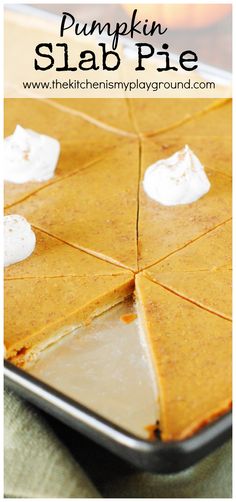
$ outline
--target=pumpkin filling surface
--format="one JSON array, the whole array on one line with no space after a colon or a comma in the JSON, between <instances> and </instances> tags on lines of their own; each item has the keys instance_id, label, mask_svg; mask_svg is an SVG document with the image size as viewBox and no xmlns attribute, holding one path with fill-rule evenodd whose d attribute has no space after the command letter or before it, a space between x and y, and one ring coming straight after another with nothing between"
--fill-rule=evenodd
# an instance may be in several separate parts
<instances>
[{"instance_id":1,"label":"pumpkin filling surface","mask_svg":"<svg viewBox=\"0 0 236 502\"><path fill-rule=\"evenodd\" d=\"M231 401L231 129L231 104L229 100L140 100L91 100L33 100L7 99L5 103L5 136L12 133L18 123L23 126L54 137L61 142L61 154L55 175L50 181L42 183L5 184L6 214L21 214L30 222L36 235L36 250L28 259L5 268L5 342L7 358L16 364L25 367L35 361L41 351L79 326L85 325L93 319L131 295L135 293L139 323L143 328L151 355L160 394L160 423L157 431L163 441L184 439L229 409ZM186 143L201 160L211 184L210 192L192 204L172 207L163 206L150 199L143 190L143 177L148 166L160 159L167 158L182 148ZM123 316L123 323L132 322L135 317Z\"/></svg>"}]
</instances>

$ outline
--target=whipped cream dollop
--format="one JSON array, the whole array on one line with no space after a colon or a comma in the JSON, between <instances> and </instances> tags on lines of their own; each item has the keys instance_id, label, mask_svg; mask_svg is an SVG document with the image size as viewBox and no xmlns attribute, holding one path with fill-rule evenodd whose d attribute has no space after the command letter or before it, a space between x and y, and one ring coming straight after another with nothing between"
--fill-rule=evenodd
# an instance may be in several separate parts
<instances>
[{"instance_id":1,"label":"whipped cream dollop","mask_svg":"<svg viewBox=\"0 0 236 502\"><path fill-rule=\"evenodd\" d=\"M36 242L36 238L34 233L30 225L25 218L19 215L9 215L4 217L4 266L6 267L13 264L23 260L29 257L34 251Z\"/></svg>"},{"instance_id":2,"label":"whipped cream dollop","mask_svg":"<svg viewBox=\"0 0 236 502\"><path fill-rule=\"evenodd\" d=\"M54 172L57 164L60 152L60 144L56 139L36 132L29 129L24 129L18 124L13 134L4 139L4 180L15 183L23 183L31 181L42 182L50 179L54 176Z\"/></svg>"},{"instance_id":3,"label":"whipped cream dollop","mask_svg":"<svg viewBox=\"0 0 236 502\"><path fill-rule=\"evenodd\" d=\"M203 166L198 158L186 144L183 149L177 152L167 159L163 159L148 167L144 175L143 186L145 191L149 197L162 204L168 206L191 203L197 200L209 191L211 185L205 172Z\"/></svg>"}]
</instances>

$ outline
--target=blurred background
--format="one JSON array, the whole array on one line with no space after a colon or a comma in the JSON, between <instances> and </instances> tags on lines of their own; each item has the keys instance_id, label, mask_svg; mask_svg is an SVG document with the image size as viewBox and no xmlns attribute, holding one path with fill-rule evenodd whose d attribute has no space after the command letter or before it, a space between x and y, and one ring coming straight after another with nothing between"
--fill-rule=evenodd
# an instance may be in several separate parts
<instances>
[{"instance_id":1,"label":"blurred background","mask_svg":"<svg viewBox=\"0 0 236 502\"><path fill-rule=\"evenodd\" d=\"M88 23L95 19L102 22L114 20L116 22L129 21L135 8L138 8L138 19L153 21L154 20L168 28L167 33L160 38L156 37L156 42L152 41L153 45L157 46L166 42L169 44L169 51L175 53L179 53L184 50L191 49L197 53L201 62L229 71L231 71L232 47L232 4L226 4L129 4L67 4L34 4L35 7L60 15L64 10L73 14L77 20L83 23ZM147 43L147 37L137 36L137 40L142 41L144 38Z\"/></svg>"}]
</instances>

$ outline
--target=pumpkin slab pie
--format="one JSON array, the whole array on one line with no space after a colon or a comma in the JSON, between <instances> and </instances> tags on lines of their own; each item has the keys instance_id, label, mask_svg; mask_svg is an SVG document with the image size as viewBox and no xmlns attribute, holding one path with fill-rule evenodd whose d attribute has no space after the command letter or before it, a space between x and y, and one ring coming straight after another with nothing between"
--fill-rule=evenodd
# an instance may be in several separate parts
<instances>
[{"instance_id":1,"label":"pumpkin slab pie","mask_svg":"<svg viewBox=\"0 0 236 502\"><path fill-rule=\"evenodd\" d=\"M232 213L231 204L231 176L223 173L225 161L222 157L222 152L219 157L213 156L216 151L215 142L211 141L206 145L207 138L184 136L176 139L166 135L163 144L159 137L154 140L142 140L141 155L141 176L139 202L138 245L138 255L139 271L162 260L174 252L230 218ZM177 151L182 149L186 141L188 145L199 157L204 166L211 185L209 193L192 204L173 206L164 206L151 199L144 191L142 182L146 169L158 160L169 157ZM230 166L224 169L229 173Z\"/></svg>"},{"instance_id":2,"label":"pumpkin slab pie","mask_svg":"<svg viewBox=\"0 0 236 502\"><path fill-rule=\"evenodd\" d=\"M5 136L12 135L17 124L27 129L31 129L39 133L53 137L60 142L61 151L55 175L52 179L44 182L30 182L22 184L18 184L9 182L5 182L5 207L9 207L14 204L26 198L33 193L50 184L73 173L82 169L91 163L103 156L107 150L112 149L126 140L127 135L108 130L80 117L51 106L49 101L38 99L11 99L5 99ZM117 105L110 100L110 110Z\"/></svg>"},{"instance_id":3,"label":"pumpkin slab pie","mask_svg":"<svg viewBox=\"0 0 236 502\"><path fill-rule=\"evenodd\" d=\"M34 194L24 202L15 205L9 209L8 213L20 214L24 216L35 226L79 248L104 259L133 270L137 270L137 245L136 241L137 223L137 197L139 178L139 146L137 140L129 141L110 152L101 160L69 177L55 183Z\"/></svg>"},{"instance_id":4,"label":"pumpkin slab pie","mask_svg":"<svg viewBox=\"0 0 236 502\"><path fill-rule=\"evenodd\" d=\"M24 261L7 267L5 271L5 341L7 358L19 366L26 366L37 358L39 353L59 338L79 327L123 300L135 291L140 322L145 332L152 357L160 394L161 417L160 422L161 437L163 441L181 440L188 437L204 425L229 409L231 400L231 185L231 103L226 100L151 100L129 100L124 104L109 99L110 107L108 113L101 109L103 100L86 100L82 103L71 100L16 100L6 100L6 135L12 134L17 124L56 138L61 142L61 154L54 178L46 183L6 184L6 213L25 216L36 234L36 247L34 253ZM142 183L145 171L152 164L181 150L187 143L203 164L212 187L207 194L192 204L173 206L160 205L145 194ZM137 137L132 137L132 124Z\"/></svg>"},{"instance_id":5,"label":"pumpkin slab pie","mask_svg":"<svg viewBox=\"0 0 236 502\"><path fill-rule=\"evenodd\" d=\"M160 427L162 440L169 441L185 439L212 420L230 409L231 403L231 322L193 304L154 282L141 273L136 276L136 296L140 318L143 325L150 349L158 383L160 404Z\"/></svg>"},{"instance_id":6,"label":"pumpkin slab pie","mask_svg":"<svg viewBox=\"0 0 236 502\"><path fill-rule=\"evenodd\" d=\"M90 322L90 320L123 300L132 293L134 286L133 274L120 268L74 248L35 229L36 239L36 250L28 259L6 268L5 275L5 343L7 358L18 365L23 366L34 361L40 351L80 326Z\"/></svg>"}]
</instances>

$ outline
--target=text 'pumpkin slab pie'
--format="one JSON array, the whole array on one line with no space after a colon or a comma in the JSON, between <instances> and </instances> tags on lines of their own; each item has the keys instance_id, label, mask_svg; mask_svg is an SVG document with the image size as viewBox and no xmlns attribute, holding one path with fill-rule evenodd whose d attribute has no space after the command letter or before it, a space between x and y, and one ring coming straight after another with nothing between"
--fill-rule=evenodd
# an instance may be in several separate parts
<instances>
[{"instance_id":1,"label":"text 'pumpkin slab pie'","mask_svg":"<svg viewBox=\"0 0 236 502\"><path fill-rule=\"evenodd\" d=\"M57 105L67 108L69 113L77 113L87 118L87 120L100 122L103 127L114 128L114 133L117 129L129 134L134 135L135 131L127 101L125 98L110 98L90 99L76 98L74 99L54 98L49 100L54 106Z\"/></svg>"},{"instance_id":2,"label":"text 'pumpkin slab pie'","mask_svg":"<svg viewBox=\"0 0 236 502\"><path fill-rule=\"evenodd\" d=\"M232 302L231 293L232 273L231 269L232 265L232 239L231 222L228 222L210 232L158 264L144 271L145 276L175 292L206 308L226 318L231 319L232 315Z\"/></svg>"},{"instance_id":3,"label":"text 'pumpkin slab pie'","mask_svg":"<svg viewBox=\"0 0 236 502\"><path fill-rule=\"evenodd\" d=\"M136 275L136 295L141 321L145 330L150 348L157 377L160 400L160 425L161 437L164 441L179 440L185 439L207 423L228 410L231 404L231 322L205 310L178 296L146 278L141 274Z\"/></svg>"},{"instance_id":4,"label":"text 'pumpkin slab pie'","mask_svg":"<svg viewBox=\"0 0 236 502\"><path fill-rule=\"evenodd\" d=\"M129 100L136 130L144 136L151 136L175 127L189 120L192 116L201 114L212 108L219 106L226 101L225 100L203 99L180 99L155 99L149 98L151 99L131 99Z\"/></svg>"},{"instance_id":5,"label":"text 'pumpkin slab pie'","mask_svg":"<svg viewBox=\"0 0 236 502\"><path fill-rule=\"evenodd\" d=\"M105 152L122 143L126 138L105 129L97 126L82 118L60 110L50 105L45 101L40 99L20 99L5 99L5 137L13 134L17 124L21 125L24 129L31 129L39 133L53 137L60 142L61 151L54 178L44 182L29 182L21 184L8 182L5 183L5 208L22 200L38 190L42 187L50 184L83 168L94 161L104 156Z\"/></svg>"},{"instance_id":6,"label":"text 'pumpkin slab pie'","mask_svg":"<svg viewBox=\"0 0 236 502\"><path fill-rule=\"evenodd\" d=\"M139 173L139 145L135 140L127 142L106 155L103 159L81 171L38 192L25 201L12 207L9 212L23 215L35 226L79 248L132 270L137 270L137 201Z\"/></svg>"},{"instance_id":7,"label":"text 'pumpkin slab pie'","mask_svg":"<svg viewBox=\"0 0 236 502\"><path fill-rule=\"evenodd\" d=\"M5 279L24 278L41 278L45 277L49 278L74 276L75 277L97 275L108 276L124 274L124 269L100 259L73 247L37 229L33 229L36 237L36 246L34 251L27 259L9 266L5 268Z\"/></svg>"},{"instance_id":8,"label":"text 'pumpkin slab pie'","mask_svg":"<svg viewBox=\"0 0 236 502\"><path fill-rule=\"evenodd\" d=\"M167 158L184 147L185 135L182 140L171 139L162 144L158 136L155 141L147 140L142 141L140 192L139 203L138 246L138 255L139 269L143 269L161 260L218 225L230 219L231 215L231 178L221 173L221 168L217 169L217 159L213 159L210 144L206 146L205 154L199 157L204 166L211 185L210 191L194 203L175 206L165 206L151 199L145 192L143 186L143 180L146 169L156 161ZM188 146L195 152L197 142L199 154L201 152L200 144L204 142L204 138L189 138ZM221 160L219 165L223 166Z\"/></svg>"},{"instance_id":9,"label":"text 'pumpkin slab pie'","mask_svg":"<svg viewBox=\"0 0 236 502\"><path fill-rule=\"evenodd\" d=\"M133 292L133 273L126 271L122 275L114 276L61 277L51 278L34 278L5 280L5 345L8 358L18 365L24 365L35 359L40 351L47 347L56 340L69 333L80 326L87 323L92 319L123 300Z\"/></svg>"}]
</instances>

